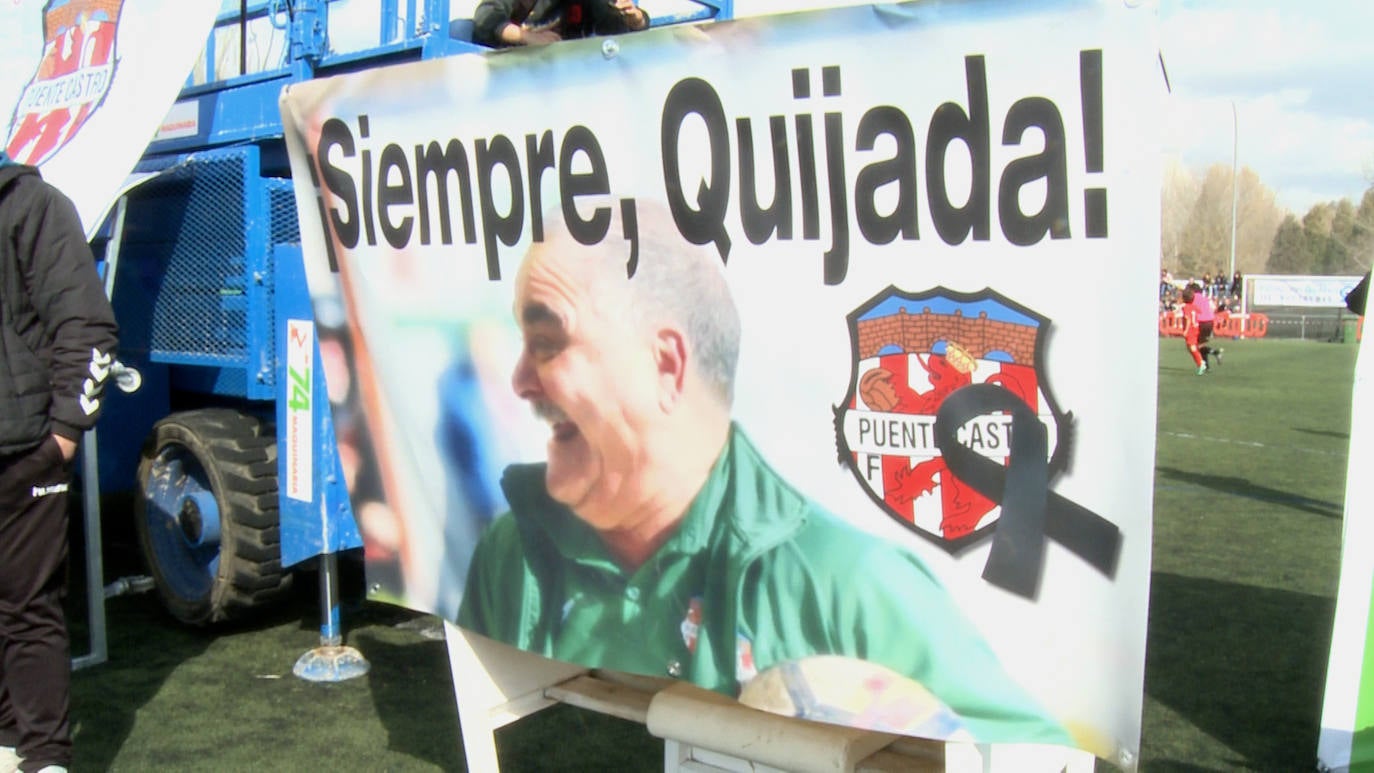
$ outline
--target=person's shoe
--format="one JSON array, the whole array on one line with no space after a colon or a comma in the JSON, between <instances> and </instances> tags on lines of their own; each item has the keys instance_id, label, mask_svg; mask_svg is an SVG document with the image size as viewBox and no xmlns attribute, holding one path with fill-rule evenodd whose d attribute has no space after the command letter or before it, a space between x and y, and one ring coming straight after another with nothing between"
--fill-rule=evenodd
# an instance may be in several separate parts
<instances>
[{"instance_id":1,"label":"person's shoe","mask_svg":"<svg viewBox=\"0 0 1374 773\"><path fill-rule=\"evenodd\" d=\"M13 747L0 746L0 773L17 773L22 758Z\"/></svg>"},{"instance_id":2,"label":"person's shoe","mask_svg":"<svg viewBox=\"0 0 1374 773\"><path fill-rule=\"evenodd\" d=\"M1213 352L1217 365L1221 364L1224 348L1218 348Z\"/></svg>"},{"instance_id":3,"label":"person's shoe","mask_svg":"<svg viewBox=\"0 0 1374 773\"><path fill-rule=\"evenodd\" d=\"M48 765L35 772L38 773L68 773L68 768L57 765Z\"/></svg>"},{"instance_id":4,"label":"person's shoe","mask_svg":"<svg viewBox=\"0 0 1374 773\"><path fill-rule=\"evenodd\" d=\"M1196 371L1196 375L1200 376L1205 375L1208 369L1207 365L1203 364L1198 367Z\"/></svg>"}]
</instances>

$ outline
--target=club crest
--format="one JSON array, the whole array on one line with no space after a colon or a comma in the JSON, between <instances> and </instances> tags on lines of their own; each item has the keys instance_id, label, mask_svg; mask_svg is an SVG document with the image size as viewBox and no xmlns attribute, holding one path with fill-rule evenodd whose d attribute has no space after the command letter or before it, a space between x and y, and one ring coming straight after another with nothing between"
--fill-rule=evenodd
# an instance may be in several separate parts
<instances>
[{"instance_id":1,"label":"club crest","mask_svg":"<svg viewBox=\"0 0 1374 773\"><path fill-rule=\"evenodd\" d=\"M5 144L6 151L15 161L36 166L44 163L76 136L104 99L114 78L116 63L115 43L119 15L124 0L51 0L45 5L43 23L44 47L42 58L15 106Z\"/></svg>"},{"instance_id":2,"label":"club crest","mask_svg":"<svg viewBox=\"0 0 1374 773\"><path fill-rule=\"evenodd\" d=\"M968 294L937 288L915 295L890 287L847 315L851 344L851 378L845 399L834 411L840 462L850 468L859 484L889 516L953 553L994 529L1003 509L987 486L972 486L950 467L950 441L1005 468L1012 458L1013 418L1010 411L988 410L962 422L945 441L937 430L937 415L950 397L971 385L996 385L1027 406L1046 431L1045 452L1050 476L1062 471L1067 458L1070 417L1061 413L1049 390L1043 366L1043 348L1049 320L991 290Z\"/></svg>"}]
</instances>

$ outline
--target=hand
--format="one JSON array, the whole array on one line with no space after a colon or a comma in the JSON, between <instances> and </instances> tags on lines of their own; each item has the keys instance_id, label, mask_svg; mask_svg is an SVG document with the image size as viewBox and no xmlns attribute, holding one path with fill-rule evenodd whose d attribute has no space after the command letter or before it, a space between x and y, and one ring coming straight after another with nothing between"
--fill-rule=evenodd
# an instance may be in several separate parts
<instances>
[{"instance_id":1,"label":"hand","mask_svg":"<svg viewBox=\"0 0 1374 773\"><path fill-rule=\"evenodd\" d=\"M524 45L540 45L558 42L562 39L560 34L554 30L550 29L544 29L542 30L525 30L522 35L522 40Z\"/></svg>"},{"instance_id":2,"label":"hand","mask_svg":"<svg viewBox=\"0 0 1374 773\"><path fill-rule=\"evenodd\" d=\"M551 29L526 29L516 23L507 23L498 32L499 39L507 45L541 45L560 41L561 37L557 32Z\"/></svg>"},{"instance_id":3,"label":"hand","mask_svg":"<svg viewBox=\"0 0 1374 773\"><path fill-rule=\"evenodd\" d=\"M612 0L612 5L621 15L630 30L635 31L644 29L647 25L647 18L641 9L631 0Z\"/></svg>"},{"instance_id":4,"label":"hand","mask_svg":"<svg viewBox=\"0 0 1374 773\"><path fill-rule=\"evenodd\" d=\"M512 45L542 45L557 42L562 39L559 33L552 29L528 29L512 23L503 28L501 35L503 40Z\"/></svg>"},{"instance_id":5,"label":"hand","mask_svg":"<svg viewBox=\"0 0 1374 773\"><path fill-rule=\"evenodd\" d=\"M71 461L74 457L77 447L76 442L62 436L54 434L52 436L57 443L62 454L64 461Z\"/></svg>"}]
</instances>

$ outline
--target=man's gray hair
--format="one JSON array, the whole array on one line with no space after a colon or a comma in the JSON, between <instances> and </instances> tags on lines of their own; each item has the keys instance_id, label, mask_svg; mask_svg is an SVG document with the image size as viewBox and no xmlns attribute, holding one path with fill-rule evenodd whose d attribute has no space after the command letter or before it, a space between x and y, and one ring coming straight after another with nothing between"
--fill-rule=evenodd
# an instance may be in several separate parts
<instances>
[{"instance_id":1,"label":"man's gray hair","mask_svg":"<svg viewBox=\"0 0 1374 773\"><path fill-rule=\"evenodd\" d=\"M724 273L724 263L709 249L689 243L679 232L666 205L641 199L636 206L636 235L639 250L633 276L628 276L631 243L623 237L623 224L619 206L611 206L612 220L608 234L595 251L591 261L571 268L591 288L593 298L617 297L615 291L627 294L630 302L610 312L622 316L626 324L641 328L671 323L683 331L698 374L725 408L732 406L742 324ZM544 218L548 240L571 239L561 210L552 210Z\"/></svg>"},{"instance_id":2,"label":"man's gray hair","mask_svg":"<svg viewBox=\"0 0 1374 773\"><path fill-rule=\"evenodd\" d=\"M632 313L640 324L673 323L684 329L690 351L695 355L698 373L726 408L732 405L740 346L741 328L740 317L724 273L723 264L709 249L690 244L677 230L666 213L654 213L660 216L640 217L638 265L628 283L634 303Z\"/></svg>"}]
</instances>

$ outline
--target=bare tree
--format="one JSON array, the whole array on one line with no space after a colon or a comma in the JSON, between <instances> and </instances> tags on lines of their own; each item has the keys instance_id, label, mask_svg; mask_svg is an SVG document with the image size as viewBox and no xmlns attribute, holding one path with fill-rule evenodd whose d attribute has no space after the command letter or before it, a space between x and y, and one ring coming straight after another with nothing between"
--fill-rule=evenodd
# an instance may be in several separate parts
<instances>
[{"instance_id":1,"label":"bare tree","mask_svg":"<svg viewBox=\"0 0 1374 773\"><path fill-rule=\"evenodd\" d=\"M1362 273L1374 266L1374 184L1365 192L1355 212L1347 246L1349 251L1349 264L1354 273Z\"/></svg>"},{"instance_id":2,"label":"bare tree","mask_svg":"<svg viewBox=\"0 0 1374 773\"><path fill-rule=\"evenodd\" d=\"M1181 259L1185 230L1200 190L1200 180L1176 157L1170 159L1165 165L1161 191L1161 267L1166 268L1176 275L1181 271Z\"/></svg>"},{"instance_id":3,"label":"bare tree","mask_svg":"<svg viewBox=\"0 0 1374 773\"><path fill-rule=\"evenodd\" d=\"M1355 207L1348 198L1342 198L1334 206L1330 232L1323 254L1322 265L1323 273L1335 275L1351 273L1355 270L1351 260L1351 250L1355 229Z\"/></svg>"},{"instance_id":4,"label":"bare tree","mask_svg":"<svg viewBox=\"0 0 1374 773\"><path fill-rule=\"evenodd\" d=\"M1179 240L1179 272L1191 276L1229 270L1231 252L1233 193L1231 168L1222 164L1215 164L1207 169ZM1276 204L1274 193L1262 183L1254 171L1247 167L1241 169L1235 181L1235 232L1236 270L1247 273L1264 270L1283 212Z\"/></svg>"},{"instance_id":5,"label":"bare tree","mask_svg":"<svg viewBox=\"0 0 1374 773\"><path fill-rule=\"evenodd\" d=\"M1236 270L1245 273L1254 273L1262 271L1268 259L1272 244L1285 212L1276 202L1276 194L1261 182L1257 174L1249 168L1241 168L1239 179L1239 194L1237 202L1236 259Z\"/></svg>"}]
</instances>

